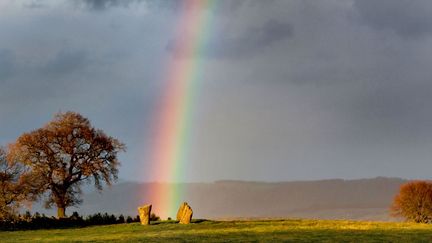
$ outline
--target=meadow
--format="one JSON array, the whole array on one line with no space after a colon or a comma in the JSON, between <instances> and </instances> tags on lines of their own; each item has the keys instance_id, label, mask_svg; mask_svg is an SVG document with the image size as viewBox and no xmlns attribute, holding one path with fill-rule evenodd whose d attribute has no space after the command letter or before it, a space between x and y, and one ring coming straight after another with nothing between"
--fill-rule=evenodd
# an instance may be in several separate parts
<instances>
[{"instance_id":1,"label":"meadow","mask_svg":"<svg viewBox=\"0 0 432 243\"><path fill-rule=\"evenodd\" d=\"M408 223L393 223L335 220L262 220L240 221L215 221L197 220L193 223L188 225L180 225L170 221L156 222L149 226L143 226L137 223L101 226L93 226L81 228L44 230L8 231L0 232L0 242L87 242L125 241L130 242L432 242L432 225Z\"/></svg>"}]
</instances>

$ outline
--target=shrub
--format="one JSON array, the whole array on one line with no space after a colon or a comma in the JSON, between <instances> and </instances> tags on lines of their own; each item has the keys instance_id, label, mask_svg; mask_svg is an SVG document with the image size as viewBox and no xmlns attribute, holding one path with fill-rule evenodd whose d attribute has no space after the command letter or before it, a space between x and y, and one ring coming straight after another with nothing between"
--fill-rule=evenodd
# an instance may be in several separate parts
<instances>
[{"instance_id":1,"label":"shrub","mask_svg":"<svg viewBox=\"0 0 432 243\"><path fill-rule=\"evenodd\" d=\"M125 223L125 219L123 215L121 214L118 218L117 223Z\"/></svg>"},{"instance_id":2,"label":"shrub","mask_svg":"<svg viewBox=\"0 0 432 243\"><path fill-rule=\"evenodd\" d=\"M59 228L82 227L93 225L98 225L117 224L126 222L123 215L121 215L117 218L115 215L106 213L102 214L98 213L92 215L88 215L85 219L76 212L74 212L70 217L58 219L54 217L48 217L43 214L42 215L36 212L33 216L28 210L24 215L18 215L13 218L0 220L0 230L11 230L34 229L42 229ZM128 217L127 222L135 222L129 215Z\"/></svg>"},{"instance_id":3,"label":"shrub","mask_svg":"<svg viewBox=\"0 0 432 243\"><path fill-rule=\"evenodd\" d=\"M139 215L135 215L137 216L133 219L133 222L140 222L140 218Z\"/></svg>"},{"instance_id":4,"label":"shrub","mask_svg":"<svg viewBox=\"0 0 432 243\"><path fill-rule=\"evenodd\" d=\"M391 210L393 215L405 218L407 221L411 221L419 223L432 223L432 182L424 181L412 181L401 186L399 193L395 198Z\"/></svg>"},{"instance_id":5,"label":"shrub","mask_svg":"<svg viewBox=\"0 0 432 243\"><path fill-rule=\"evenodd\" d=\"M160 219L160 217L153 213L151 213L150 217L150 221L159 221Z\"/></svg>"}]
</instances>

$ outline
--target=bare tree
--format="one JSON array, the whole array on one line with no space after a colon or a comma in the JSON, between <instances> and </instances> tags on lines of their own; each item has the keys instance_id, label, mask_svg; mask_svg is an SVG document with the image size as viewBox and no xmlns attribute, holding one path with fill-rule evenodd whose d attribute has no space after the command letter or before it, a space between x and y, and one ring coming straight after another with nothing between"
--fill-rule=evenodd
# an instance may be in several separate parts
<instances>
[{"instance_id":1,"label":"bare tree","mask_svg":"<svg viewBox=\"0 0 432 243\"><path fill-rule=\"evenodd\" d=\"M65 211L67 207L80 204L81 188L83 182L89 183L93 183L98 190L102 190L103 183L110 185L117 179L119 163L118 158L118 152L125 151L125 145L116 139L105 134L102 130L98 130L92 127L89 120L78 113L73 112L57 113L53 120L40 129L21 135L14 144L10 145L8 157L11 160L19 161L30 167L33 176L36 176L42 180L41 190L48 193L48 198L44 204L48 208L55 204L58 209L58 217L61 218L65 217Z\"/></svg>"}]
</instances>

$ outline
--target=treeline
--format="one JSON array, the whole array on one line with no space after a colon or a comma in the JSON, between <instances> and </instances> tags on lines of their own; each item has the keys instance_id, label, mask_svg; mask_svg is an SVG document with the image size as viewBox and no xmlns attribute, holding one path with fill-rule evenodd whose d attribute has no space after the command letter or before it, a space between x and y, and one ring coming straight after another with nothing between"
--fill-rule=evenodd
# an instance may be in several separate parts
<instances>
[{"instance_id":1,"label":"treeline","mask_svg":"<svg viewBox=\"0 0 432 243\"><path fill-rule=\"evenodd\" d=\"M140 220L139 215L135 216L135 217L119 215L118 217L112 214L104 213L97 213L84 217L75 212L69 217L60 219L53 217L49 217L44 214L41 214L37 212L32 215L29 211L28 211L23 214L19 214L14 217L8 219L0 220L0 230L6 230L10 231L15 230L24 230L43 229L66 228L81 227L97 225L103 225L118 224L139 222ZM157 215L151 214L150 221L159 221L160 219Z\"/></svg>"}]
</instances>

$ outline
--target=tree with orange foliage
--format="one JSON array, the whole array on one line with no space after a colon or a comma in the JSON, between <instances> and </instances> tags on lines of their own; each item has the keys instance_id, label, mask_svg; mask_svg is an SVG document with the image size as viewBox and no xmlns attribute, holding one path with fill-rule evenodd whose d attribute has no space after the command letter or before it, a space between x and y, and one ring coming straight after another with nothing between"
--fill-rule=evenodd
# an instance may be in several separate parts
<instances>
[{"instance_id":1,"label":"tree with orange foliage","mask_svg":"<svg viewBox=\"0 0 432 243\"><path fill-rule=\"evenodd\" d=\"M35 200L39 193L38 188L38 181L31 177L26 168L26 167L19 163L13 163L6 160L6 153L4 149L0 146L0 220L11 218L14 214L15 210L20 206L20 204L26 201L31 201Z\"/></svg>"},{"instance_id":2,"label":"tree with orange foliage","mask_svg":"<svg viewBox=\"0 0 432 243\"><path fill-rule=\"evenodd\" d=\"M419 223L432 223L432 182L424 181L412 181L401 186L399 194L395 198L393 204L391 208L392 214L395 216L403 217L407 220Z\"/></svg>"},{"instance_id":3,"label":"tree with orange foliage","mask_svg":"<svg viewBox=\"0 0 432 243\"><path fill-rule=\"evenodd\" d=\"M125 145L118 140L105 134L102 130L98 130L92 127L89 120L78 113L73 112L57 113L53 120L41 128L28 133L21 135L14 144L11 144L9 148L8 159L15 161L19 161L30 168L34 178L38 178L43 181L40 185L42 191L47 192L48 197L45 203L47 208L55 204L58 209L57 214L59 218L65 217L65 211L67 207L80 204L81 186L84 182L89 183L93 183L98 190L102 190L102 184L104 183L110 186L117 178L119 164L118 157L118 153L125 150Z\"/></svg>"}]
</instances>

